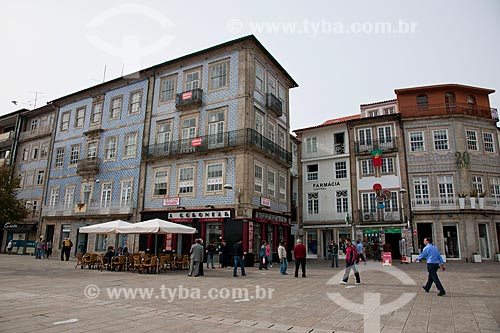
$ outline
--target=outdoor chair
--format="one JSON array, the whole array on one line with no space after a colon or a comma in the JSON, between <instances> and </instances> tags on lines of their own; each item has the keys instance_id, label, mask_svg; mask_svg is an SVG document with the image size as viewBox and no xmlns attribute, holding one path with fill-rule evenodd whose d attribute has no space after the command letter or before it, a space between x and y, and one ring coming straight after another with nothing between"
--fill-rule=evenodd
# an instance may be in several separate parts
<instances>
[{"instance_id":1,"label":"outdoor chair","mask_svg":"<svg viewBox=\"0 0 500 333\"><path fill-rule=\"evenodd\" d=\"M142 274L143 268L142 260L140 256L134 256L133 259L133 268L132 272L134 273L137 269L141 275Z\"/></svg>"},{"instance_id":2,"label":"outdoor chair","mask_svg":"<svg viewBox=\"0 0 500 333\"><path fill-rule=\"evenodd\" d=\"M125 266L126 256L122 255L114 257L113 256L111 267L111 269L116 269L114 268L118 267L118 270L124 269Z\"/></svg>"},{"instance_id":3,"label":"outdoor chair","mask_svg":"<svg viewBox=\"0 0 500 333\"><path fill-rule=\"evenodd\" d=\"M84 255L81 253L77 253L77 262L75 266L75 270L78 266L80 266L82 270L83 269L84 263Z\"/></svg>"},{"instance_id":4,"label":"outdoor chair","mask_svg":"<svg viewBox=\"0 0 500 333\"><path fill-rule=\"evenodd\" d=\"M145 268L146 269L148 273L152 273L152 272L154 269L156 273L157 271L157 258L156 256L152 256L142 264L143 268Z\"/></svg>"}]
</instances>

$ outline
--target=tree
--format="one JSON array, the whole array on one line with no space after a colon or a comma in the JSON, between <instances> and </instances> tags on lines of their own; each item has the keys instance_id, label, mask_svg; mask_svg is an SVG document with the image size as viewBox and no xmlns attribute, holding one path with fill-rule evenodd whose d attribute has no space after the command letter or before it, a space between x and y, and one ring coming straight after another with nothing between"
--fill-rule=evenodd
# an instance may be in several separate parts
<instances>
[{"instance_id":1,"label":"tree","mask_svg":"<svg viewBox=\"0 0 500 333\"><path fill-rule=\"evenodd\" d=\"M12 167L5 166L0 168L0 226L3 226L7 222L15 222L20 221L28 215L28 212L25 206L24 200L20 200L15 197L19 189L21 178L18 176L12 176Z\"/></svg>"}]
</instances>

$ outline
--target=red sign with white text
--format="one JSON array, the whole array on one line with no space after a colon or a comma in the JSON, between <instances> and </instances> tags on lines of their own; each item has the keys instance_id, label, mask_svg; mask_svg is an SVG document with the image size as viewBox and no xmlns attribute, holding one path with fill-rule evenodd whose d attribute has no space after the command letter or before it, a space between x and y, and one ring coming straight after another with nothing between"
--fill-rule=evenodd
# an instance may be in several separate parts
<instances>
[{"instance_id":1,"label":"red sign with white text","mask_svg":"<svg viewBox=\"0 0 500 333\"><path fill-rule=\"evenodd\" d=\"M201 146L202 142L202 138L196 138L192 139L192 145L193 147L200 146Z\"/></svg>"},{"instance_id":2,"label":"red sign with white text","mask_svg":"<svg viewBox=\"0 0 500 333\"><path fill-rule=\"evenodd\" d=\"M182 95L182 100L187 100L192 98L192 91L187 91L189 92L184 92Z\"/></svg>"}]
</instances>

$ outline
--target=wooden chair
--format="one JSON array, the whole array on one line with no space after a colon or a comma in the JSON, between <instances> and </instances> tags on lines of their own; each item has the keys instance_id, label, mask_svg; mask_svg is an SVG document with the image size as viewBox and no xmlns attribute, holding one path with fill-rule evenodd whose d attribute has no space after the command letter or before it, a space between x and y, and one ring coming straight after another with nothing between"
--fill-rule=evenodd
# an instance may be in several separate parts
<instances>
[{"instance_id":1,"label":"wooden chair","mask_svg":"<svg viewBox=\"0 0 500 333\"><path fill-rule=\"evenodd\" d=\"M152 273L152 272L154 269L156 273L157 271L157 258L156 256L152 256L142 264L143 268L145 268L146 269L148 273Z\"/></svg>"},{"instance_id":2,"label":"wooden chair","mask_svg":"<svg viewBox=\"0 0 500 333\"><path fill-rule=\"evenodd\" d=\"M167 259L168 259L166 255L162 255L159 260L158 269L159 271L164 270L166 273L167 263Z\"/></svg>"},{"instance_id":3,"label":"wooden chair","mask_svg":"<svg viewBox=\"0 0 500 333\"><path fill-rule=\"evenodd\" d=\"M120 255L112 258L111 269L116 269L114 268L118 267L118 270L124 269L125 268L125 264L126 256L122 255Z\"/></svg>"},{"instance_id":4,"label":"wooden chair","mask_svg":"<svg viewBox=\"0 0 500 333\"><path fill-rule=\"evenodd\" d=\"M137 269L141 275L142 274L143 268L143 266L141 256L137 255L135 256L133 256L133 268L132 272L134 273Z\"/></svg>"},{"instance_id":5,"label":"wooden chair","mask_svg":"<svg viewBox=\"0 0 500 333\"><path fill-rule=\"evenodd\" d=\"M85 254L83 258L83 264L82 268L84 267L88 267L88 269L95 268L97 265L97 254L93 253L88 253L90 254Z\"/></svg>"},{"instance_id":6,"label":"wooden chair","mask_svg":"<svg viewBox=\"0 0 500 333\"><path fill-rule=\"evenodd\" d=\"M80 264L81 269L83 269L84 263L84 259L83 261L84 255L81 253L77 253L77 262L75 266L75 270Z\"/></svg>"},{"instance_id":7,"label":"wooden chair","mask_svg":"<svg viewBox=\"0 0 500 333\"><path fill-rule=\"evenodd\" d=\"M104 260L104 255L100 254L98 255L97 256L97 261L96 259L97 264L96 265L98 270L102 271L105 269L110 269L111 267L111 263Z\"/></svg>"},{"instance_id":8,"label":"wooden chair","mask_svg":"<svg viewBox=\"0 0 500 333\"><path fill-rule=\"evenodd\" d=\"M181 260L177 263L177 265L179 268L180 269L189 269L189 255L183 255Z\"/></svg>"}]
</instances>

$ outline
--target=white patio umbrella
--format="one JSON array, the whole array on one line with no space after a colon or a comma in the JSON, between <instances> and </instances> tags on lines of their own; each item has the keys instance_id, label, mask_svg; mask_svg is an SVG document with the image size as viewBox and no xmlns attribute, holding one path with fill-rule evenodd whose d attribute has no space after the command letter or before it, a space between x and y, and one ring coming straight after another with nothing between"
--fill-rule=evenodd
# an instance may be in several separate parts
<instances>
[{"instance_id":1,"label":"white patio umbrella","mask_svg":"<svg viewBox=\"0 0 500 333\"><path fill-rule=\"evenodd\" d=\"M118 233L141 234L163 234L167 233L186 234L192 234L196 233L196 229L191 227L156 218L149 220L132 224L130 224L127 226L117 228Z\"/></svg>"},{"instance_id":2,"label":"white patio umbrella","mask_svg":"<svg viewBox=\"0 0 500 333\"><path fill-rule=\"evenodd\" d=\"M108 234L114 234L121 233L117 230L120 228L132 225L134 224L121 220L116 220L114 221L113 221L82 227L79 230L80 233L85 233Z\"/></svg>"}]
</instances>

